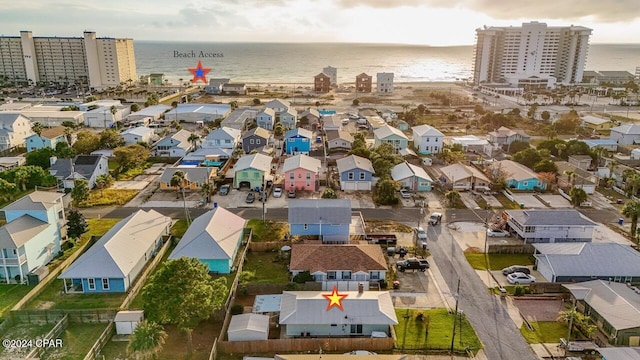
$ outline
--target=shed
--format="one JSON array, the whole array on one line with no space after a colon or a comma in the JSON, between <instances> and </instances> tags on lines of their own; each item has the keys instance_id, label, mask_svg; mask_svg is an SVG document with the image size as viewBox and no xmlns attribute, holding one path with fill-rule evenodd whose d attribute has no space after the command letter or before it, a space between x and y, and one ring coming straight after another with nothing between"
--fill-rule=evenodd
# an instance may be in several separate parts
<instances>
[{"instance_id":1,"label":"shed","mask_svg":"<svg viewBox=\"0 0 640 360\"><path fill-rule=\"evenodd\" d=\"M135 329L139 323L143 320L144 314L144 310L127 310L125 311L119 311L116 315L114 319L115 324L116 328L116 333L119 335L127 335L132 334Z\"/></svg>"},{"instance_id":2,"label":"shed","mask_svg":"<svg viewBox=\"0 0 640 360\"><path fill-rule=\"evenodd\" d=\"M268 340L269 324L269 316L265 315L250 313L245 314L235 315L232 317L227 331L228 341L247 341Z\"/></svg>"}]
</instances>

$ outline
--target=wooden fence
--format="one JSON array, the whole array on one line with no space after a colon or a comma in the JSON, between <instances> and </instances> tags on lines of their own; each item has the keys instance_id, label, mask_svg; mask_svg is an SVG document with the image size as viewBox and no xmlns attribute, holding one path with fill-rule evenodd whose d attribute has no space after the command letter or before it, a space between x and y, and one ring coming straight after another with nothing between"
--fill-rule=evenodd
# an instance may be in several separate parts
<instances>
[{"instance_id":1,"label":"wooden fence","mask_svg":"<svg viewBox=\"0 0 640 360\"><path fill-rule=\"evenodd\" d=\"M316 352L320 349L327 352L347 352L356 349L364 349L372 351L379 351L392 350L394 346L394 340L391 338L313 338L307 339L293 338L287 339L276 339L256 341L218 341L218 350L223 353L232 354L268 353L299 352L306 352L311 351Z\"/></svg>"},{"instance_id":2,"label":"wooden fence","mask_svg":"<svg viewBox=\"0 0 640 360\"><path fill-rule=\"evenodd\" d=\"M64 261L52 271L28 293L12 308L12 311L21 309L37 296L52 282L57 279L58 275L72 263L87 249L97 241L100 237L93 236L92 238L80 247Z\"/></svg>"},{"instance_id":3,"label":"wooden fence","mask_svg":"<svg viewBox=\"0 0 640 360\"><path fill-rule=\"evenodd\" d=\"M72 323L105 323L113 321L118 310L116 309L30 309L28 310L15 310L10 312L11 321L15 323L40 324L55 323L68 316L68 321Z\"/></svg>"},{"instance_id":4,"label":"wooden fence","mask_svg":"<svg viewBox=\"0 0 640 360\"><path fill-rule=\"evenodd\" d=\"M530 244L488 244L487 253L492 254L534 254L535 248Z\"/></svg>"},{"instance_id":5,"label":"wooden fence","mask_svg":"<svg viewBox=\"0 0 640 360\"><path fill-rule=\"evenodd\" d=\"M113 321L108 324L106 328L88 352L84 358L84 360L92 360L96 359L98 355L104 346L110 339L113 335L115 331L115 326Z\"/></svg>"},{"instance_id":6,"label":"wooden fence","mask_svg":"<svg viewBox=\"0 0 640 360\"><path fill-rule=\"evenodd\" d=\"M212 347L208 360L215 360L217 357L217 343L218 339L216 337L212 346Z\"/></svg>"},{"instance_id":7,"label":"wooden fence","mask_svg":"<svg viewBox=\"0 0 640 360\"><path fill-rule=\"evenodd\" d=\"M251 243L249 247L250 247L251 251L256 252L267 252L281 249L284 245L290 246L292 245L291 241L270 241L268 242L259 242Z\"/></svg>"},{"instance_id":8,"label":"wooden fence","mask_svg":"<svg viewBox=\"0 0 640 360\"><path fill-rule=\"evenodd\" d=\"M153 260L148 264L143 272L137 279L133 287L129 291L123 302L120 307L122 309L127 309L131 303L137 296L141 290L145 283L147 278L156 267L162 259L164 255L168 250L171 246L172 241L172 237L169 235L164 238L164 244L155 256Z\"/></svg>"},{"instance_id":9,"label":"wooden fence","mask_svg":"<svg viewBox=\"0 0 640 360\"><path fill-rule=\"evenodd\" d=\"M50 340L54 339L59 338L61 333L67 328L69 323L69 319L67 315L66 315L42 338L45 339ZM46 351L47 347L41 346L36 346L24 359L40 359Z\"/></svg>"}]
</instances>

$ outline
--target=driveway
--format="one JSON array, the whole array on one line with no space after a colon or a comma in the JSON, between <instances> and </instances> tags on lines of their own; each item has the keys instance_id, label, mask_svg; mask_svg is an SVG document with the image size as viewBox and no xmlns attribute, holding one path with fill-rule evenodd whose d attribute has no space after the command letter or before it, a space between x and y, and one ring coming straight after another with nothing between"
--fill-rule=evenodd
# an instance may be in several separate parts
<instances>
[{"instance_id":1,"label":"driveway","mask_svg":"<svg viewBox=\"0 0 640 360\"><path fill-rule=\"evenodd\" d=\"M544 194L542 194L538 196L543 200L548 203L551 208L572 208L572 206L569 201L560 195Z\"/></svg>"},{"instance_id":2,"label":"driveway","mask_svg":"<svg viewBox=\"0 0 640 360\"><path fill-rule=\"evenodd\" d=\"M461 200L465 206L469 209L480 209L480 207L476 202L472 193L468 192L460 192Z\"/></svg>"},{"instance_id":3,"label":"driveway","mask_svg":"<svg viewBox=\"0 0 640 360\"><path fill-rule=\"evenodd\" d=\"M493 208L501 208L504 206L500 202L495 196L491 195L487 195L481 194L482 198L487 202L487 204Z\"/></svg>"},{"instance_id":4,"label":"driveway","mask_svg":"<svg viewBox=\"0 0 640 360\"><path fill-rule=\"evenodd\" d=\"M519 193L521 194L513 194L514 201L518 204L524 204L525 209L526 208L548 208L543 204L532 194L525 194Z\"/></svg>"},{"instance_id":5,"label":"driveway","mask_svg":"<svg viewBox=\"0 0 640 360\"><path fill-rule=\"evenodd\" d=\"M616 210L616 208L608 198L602 194L596 191L594 194L588 196L588 201L590 201L591 202L594 209L605 210Z\"/></svg>"}]
</instances>

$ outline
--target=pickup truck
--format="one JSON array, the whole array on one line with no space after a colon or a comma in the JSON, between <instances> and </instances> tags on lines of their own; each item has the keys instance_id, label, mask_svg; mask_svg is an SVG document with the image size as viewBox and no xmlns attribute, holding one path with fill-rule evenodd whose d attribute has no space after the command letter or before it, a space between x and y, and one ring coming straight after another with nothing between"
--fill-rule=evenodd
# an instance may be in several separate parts
<instances>
[{"instance_id":1,"label":"pickup truck","mask_svg":"<svg viewBox=\"0 0 640 360\"><path fill-rule=\"evenodd\" d=\"M428 269L430 265L426 259L410 258L404 260L396 262L396 267L400 272L404 272L407 270L418 270L424 273Z\"/></svg>"},{"instance_id":2,"label":"pickup truck","mask_svg":"<svg viewBox=\"0 0 640 360\"><path fill-rule=\"evenodd\" d=\"M396 245L397 243L397 236L394 234L368 234L365 236L365 240L372 244L389 245Z\"/></svg>"}]
</instances>

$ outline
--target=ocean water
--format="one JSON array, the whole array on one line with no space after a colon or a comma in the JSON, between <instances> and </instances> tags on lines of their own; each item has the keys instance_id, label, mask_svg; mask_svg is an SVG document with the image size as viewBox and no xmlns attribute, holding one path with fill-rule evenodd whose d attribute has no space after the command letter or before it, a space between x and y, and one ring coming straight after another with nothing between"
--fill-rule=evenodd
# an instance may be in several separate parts
<instances>
[{"instance_id":1,"label":"ocean water","mask_svg":"<svg viewBox=\"0 0 640 360\"><path fill-rule=\"evenodd\" d=\"M379 72L394 72L396 82L451 81L472 77L473 63L473 46L436 47L415 45L329 43L222 43L134 41L138 76L163 72L170 82L187 81L194 77L187 69L195 67L198 61L202 61L203 67L212 69L206 76L230 78L233 82L288 83L312 84L314 76L321 72L323 67L332 66L338 68L338 82L355 82L355 76L363 72L373 76ZM640 66L640 44L591 44L588 55L586 70L627 70L634 74L636 66Z\"/></svg>"}]
</instances>

